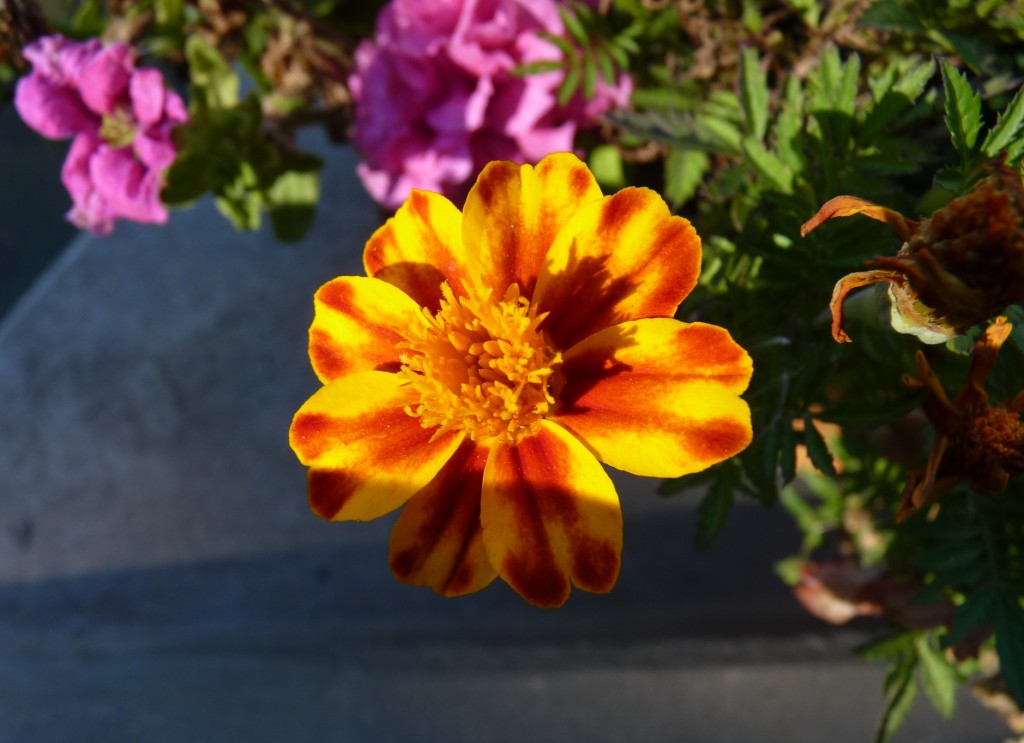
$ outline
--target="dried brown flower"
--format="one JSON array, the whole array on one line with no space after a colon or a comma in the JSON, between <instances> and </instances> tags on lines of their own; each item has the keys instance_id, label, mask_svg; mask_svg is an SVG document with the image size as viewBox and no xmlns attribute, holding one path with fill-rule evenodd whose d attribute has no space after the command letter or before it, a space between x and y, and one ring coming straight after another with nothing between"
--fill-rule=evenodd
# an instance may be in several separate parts
<instances>
[{"instance_id":1,"label":"dried brown flower","mask_svg":"<svg viewBox=\"0 0 1024 743\"><path fill-rule=\"evenodd\" d=\"M929 343L943 342L1002 312L1007 306L1024 300L1024 187L1019 174L1000 160L988 164L989 175L979 181L968 194L954 200L921 222L910 220L892 210L852 196L837 196L823 205L817 214L800 228L803 236L832 218L861 214L888 224L906 241L895 256L879 256L865 263L869 271L848 274L836 284L830 306L833 314L832 333L837 343L851 340L844 330L843 302L850 291L859 287L884 281L890 282L890 297L893 302L893 325L898 331L914 334Z\"/></svg>"},{"instance_id":2,"label":"dried brown flower","mask_svg":"<svg viewBox=\"0 0 1024 743\"><path fill-rule=\"evenodd\" d=\"M920 351L916 355L918 377L905 376L903 382L909 386L926 390L927 396L922 407L938 436L925 468L911 474L901 497L895 520L902 521L936 500L960 481L968 480L976 492L996 492L1004 490L1010 478L1024 474L1024 422L1020 419L1024 406L1024 391L1000 405L989 406L985 383L1012 328L1001 316L987 328L975 345L967 380L955 402L950 402L941 383Z\"/></svg>"}]
</instances>

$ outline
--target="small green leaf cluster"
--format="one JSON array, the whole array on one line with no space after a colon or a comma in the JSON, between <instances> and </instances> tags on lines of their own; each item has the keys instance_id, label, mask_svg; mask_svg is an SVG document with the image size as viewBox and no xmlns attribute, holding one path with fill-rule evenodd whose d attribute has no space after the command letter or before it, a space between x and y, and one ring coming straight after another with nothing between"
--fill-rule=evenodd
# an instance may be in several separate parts
<instances>
[{"instance_id":1,"label":"small green leaf cluster","mask_svg":"<svg viewBox=\"0 0 1024 743\"><path fill-rule=\"evenodd\" d=\"M190 36L184 45L191 76L190 122L175 131L180 153L166 174L166 184L161 196L166 203L174 205L188 204L208 192L213 194L217 207L237 228L251 230L259 227L263 210L267 212L274 232L282 240L299 240L311 223L319 194L318 170L321 164L318 158L276 146L269 141L264 130L260 99L254 92L240 98L240 80L228 62L212 47L196 36Z\"/></svg>"}]
</instances>

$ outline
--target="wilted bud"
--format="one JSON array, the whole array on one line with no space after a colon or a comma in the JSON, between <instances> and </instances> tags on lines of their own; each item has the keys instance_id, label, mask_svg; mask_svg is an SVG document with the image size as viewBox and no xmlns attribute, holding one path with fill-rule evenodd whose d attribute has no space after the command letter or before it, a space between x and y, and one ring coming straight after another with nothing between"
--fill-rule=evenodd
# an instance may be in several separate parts
<instances>
[{"instance_id":1,"label":"wilted bud","mask_svg":"<svg viewBox=\"0 0 1024 743\"><path fill-rule=\"evenodd\" d=\"M895 256L879 256L864 263L872 270L850 274L837 282L831 301L833 338L840 343L850 340L843 327L842 304L847 294L855 288L883 281L891 282L892 326L900 332L915 334L925 343L941 343L1002 312L1007 306L1024 300L1024 188L1020 175L998 160L988 164L989 175L978 182L968 194L954 200L920 223L908 219L889 209L851 196L839 196L829 201L800 230L804 236L829 219L859 214L888 223L906 241Z\"/></svg>"}]
</instances>

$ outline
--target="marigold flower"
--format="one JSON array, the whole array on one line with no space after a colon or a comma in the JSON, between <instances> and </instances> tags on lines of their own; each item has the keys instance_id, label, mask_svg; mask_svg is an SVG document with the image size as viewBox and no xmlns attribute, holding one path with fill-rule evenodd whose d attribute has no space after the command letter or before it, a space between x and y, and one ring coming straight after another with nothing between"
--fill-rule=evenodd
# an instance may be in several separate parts
<instances>
[{"instance_id":1,"label":"marigold flower","mask_svg":"<svg viewBox=\"0 0 1024 743\"><path fill-rule=\"evenodd\" d=\"M911 474L902 496L896 519L902 521L936 500L960 481L968 480L976 492L998 492L1005 489L1010 478L1024 473L1024 423L1020 420L1024 407L1024 391L1000 405L989 406L984 384L1012 327L1002 316L988 327L975 345L967 380L955 402L950 402L941 383L920 351L916 355L918 378L905 376L903 382L911 387L925 389L928 394L922 408L938 434L935 444L925 468Z\"/></svg>"},{"instance_id":2,"label":"marigold flower","mask_svg":"<svg viewBox=\"0 0 1024 743\"><path fill-rule=\"evenodd\" d=\"M844 330L843 302L851 290L882 281L890 282L893 328L915 335L927 343L941 343L1002 312L1009 305L1024 301L1024 188L1020 175L998 160L988 165L990 175L980 180L967 195L956 199L921 222L910 220L889 209L852 196L837 196L823 205L817 214L800 228L804 236L832 218L861 214L888 224L906 241L895 256L879 256L865 263L869 271L848 274L836 284L830 306L833 316L832 333L837 343L851 340Z\"/></svg>"},{"instance_id":3,"label":"marigold flower","mask_svg":"<svg viewBox=\"0 0 1024 743\"><path fill-rule=\"evenodd\" d=\"M740 397L752 374L752 359L721 327L673 320L675 309L696 283L701 259L700 238L687 220L672 215L656 192L634 187L604 197L591 173L575 156L563 152L546 157L535 167L500 160L485 167L468 196L462 213L442 195L418 191L368 240L363 257L368 277L339 277L317 290L309 349L312 365L324 386L299 409L291 425L290 444L308 471L308 497L313 512L329 520L371 520L405 505L392 533L390 565L397 578L451 596L478 591L499 576L531 603L552 608L565 602L573 585L593 593L610 591L618 576L622 541L622 517L615 488L599 462L643 476L672 477L704 469L745 449L752 437L749 408Z\"/></svg>"},{"instance_id":4,"label":"marigold flower","mask_svg":"<svg viewBox=\"0 0 1024 743\"><path fill-rule=\"evenodd\" d=\"M558 11L559 0L391 0L378 15L374 40L362 42L355 54L356 70L348 82L356 107L352 141L364 158L357 171L370 195L389 210L402 204L413 188L438 192L461 204L474 176L491 160L537 161L549 152L572 149L577 130L594 124L609 108L627 105L632 89L630 77L623 72L610 87L600 76L590 101L577 94L566 106L559 105L557 91L565 76L560 70L519 76L513 72L517 65L562 59L562 52L539 33L564 34L564 26Z\"/></svg>"},{"instance_id":5,"label":"marigold flower","mask_svg":"<svg viewBox=\"0 0 1024 743\"><path fill-rule=\"evenodd\" d=\"M135 50L122 43L103 46L97 38L80 43L55 34L37 39L22 51L33 66L32 72L19 81L15 96L15 105L24 122L45 137L53 139L74 138L62 171L62 180L74 202L67 218L78 226L99 234L109 234L118 218L147 223L166 223L169 214L160 199L164 169L174 161L177 151L170 134L173 126L187 121L187 112L180 96L165 87L162 74L156 69L135 68Z\"/></svg>"}]
</instances>

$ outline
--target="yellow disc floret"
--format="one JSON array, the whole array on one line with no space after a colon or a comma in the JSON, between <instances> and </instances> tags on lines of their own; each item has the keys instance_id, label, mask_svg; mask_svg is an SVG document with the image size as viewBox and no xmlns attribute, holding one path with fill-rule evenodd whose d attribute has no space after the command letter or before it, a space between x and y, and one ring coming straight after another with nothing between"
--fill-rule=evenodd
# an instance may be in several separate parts
<instances>
[{"instance_id":1,"label":"yellow disc floret","mask_svg":"<svg viewBox=\"0 0 1024 743\"><path fill-rule=\"evenodd\" d=\"M463 430L474 440L495 440L513 442L537 430L540 421L554 402L548 390L548 381L554 366L561 363L561 356L548 348L543 333L537 329L546 314L538 315L527 299L520 296L518 284L511 284L502 300L495 299L490 289L478 296L456 297L446 282L441 288L443 295L437 315L423 310L424 324L411 331L403 348L401 375L419 394L419 402L406 408L407 414L419 418L424 428L437 428L435 438L448 431Z\"/></svg>"}]
</instances>

